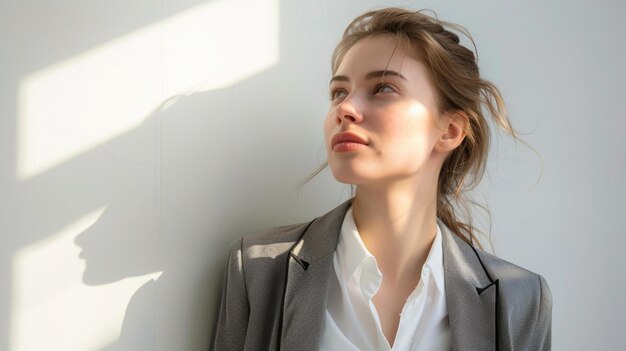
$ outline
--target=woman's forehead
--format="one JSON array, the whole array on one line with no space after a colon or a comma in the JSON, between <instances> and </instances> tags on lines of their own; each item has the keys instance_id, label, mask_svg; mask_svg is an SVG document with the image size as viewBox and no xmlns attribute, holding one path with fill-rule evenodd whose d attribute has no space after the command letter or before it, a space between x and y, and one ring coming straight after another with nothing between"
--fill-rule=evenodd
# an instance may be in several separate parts
<instances>
[{"instance_id":1,"label":"woman's forehead","mask_svg":"<svg viewBox=\"0 0 626 351\"><path fill-rule=\"evenodd\" d=\"M380 35L370 36L360 40L353 45L346 53L337 69L336 75L346 76L356 79L362 78L369 72L385 70L398 72L407 78L411 77L415 78L424 75L424 66L422 62L418 60L418 55L414 53L415 49L407 46L408 42L400 39L396 35L390 34L378 34Z\"/></svg>"}]
</instances>

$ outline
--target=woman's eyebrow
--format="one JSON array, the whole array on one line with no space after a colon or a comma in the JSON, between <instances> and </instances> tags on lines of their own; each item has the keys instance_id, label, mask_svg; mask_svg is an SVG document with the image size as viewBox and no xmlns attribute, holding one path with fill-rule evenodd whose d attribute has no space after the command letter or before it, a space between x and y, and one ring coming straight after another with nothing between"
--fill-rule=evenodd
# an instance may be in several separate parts
<instances>
[{"instance_id":1,"label":"woman's eyebrow","mask_svg":"<svg viewBox=\"0 0 626 351\"><path fill-rule=\"evenodd\" d=\"M402 75L398 72L394 71L377 70L379 71L374 71L370 72L365 75L365 79L367 80L379 77L382 77L383 75L388 76L396 76L401 78L405 80L406 81L407 79ZM337 75L333 77L332 77L329 83L329 85L334 81L344 81L349 82L350 80L347 76L341 75Z\"/></svg>"}]
</instances>

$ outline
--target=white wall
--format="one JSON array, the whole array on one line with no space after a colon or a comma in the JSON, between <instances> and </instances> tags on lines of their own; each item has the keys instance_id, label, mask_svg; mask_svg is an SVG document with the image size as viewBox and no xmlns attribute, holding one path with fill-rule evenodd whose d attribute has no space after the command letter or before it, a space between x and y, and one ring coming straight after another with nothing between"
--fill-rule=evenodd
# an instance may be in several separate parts
<instances>
[{"instance_id":1,"label":"white wall","mask_svg":"<svg viewBox=\"0 0 626 351\"><path fill-rule=\"evenodd\" d=\"M495 135L487 176L478 192L492 210L492 240L498 255L545 276L553 292L553 345L555 350L618 349L626 343L626 283L622 253L626 251L626 240L618 230L626 225L625 84L623 25L624 2L540 1L507 2L495 1L338 1L234 0L137 2L115 1L92 3L64 0L52 2L0 2L0 350L204 350L208 347L227 245L236 236L275 225L300 222L323 214L348 197L348 189L335 181L327 170L298 191L296 183L325 159L321 126L328 104L326 91L331 51L351 18L371 8L389 4L435 10L440 18L465 25L477 41L481 73L502 88L513 123L543 160L524 145L514 146L504 134Z\"/></svg>"}]
</instances>

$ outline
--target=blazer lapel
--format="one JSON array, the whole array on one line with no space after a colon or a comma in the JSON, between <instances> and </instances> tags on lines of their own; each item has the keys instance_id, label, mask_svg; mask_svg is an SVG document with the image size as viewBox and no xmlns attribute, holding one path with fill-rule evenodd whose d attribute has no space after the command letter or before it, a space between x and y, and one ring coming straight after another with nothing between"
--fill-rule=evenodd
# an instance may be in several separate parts
<instances>
[{"instance_id":1,"label":"blazer lapel","mask_svg":"<svg viewBox=\"0 0 626 351\"><path fill-rule=\"evenodd\" d=\"M446 298L450 324L452 348L454 350L498 350L496 324L498 284L498 279L493 281L472 247L457 236L438 218L437 219L443 235L443 258Z\"/></svg>"},{"instance_id":2,"label":"blazer lapel","mask_svg":"<svg viewBox=\"0 0 626 351\"><path fill-rule=\"evenodd\" d=\"M282 336L279 349L288 350L311 350L316 349L321 336L325 314L325 309L331 275L333 271L333 254L336 248L342 223L346 212L353 199L349 199L328 213L311 222L298 241L291 250L287 270L287 278L283 303L281 326Z\"/></svg>"}]
</instances>

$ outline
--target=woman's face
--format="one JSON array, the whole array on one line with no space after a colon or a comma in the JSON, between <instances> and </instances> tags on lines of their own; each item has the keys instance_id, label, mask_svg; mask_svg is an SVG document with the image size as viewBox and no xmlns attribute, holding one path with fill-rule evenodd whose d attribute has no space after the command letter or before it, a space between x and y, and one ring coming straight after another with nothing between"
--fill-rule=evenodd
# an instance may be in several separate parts
<instances>
[{"instance_id":1,"label":"woman's face","mask_svg":"<svg viewBox=\"0 0 626 351\"><path fill-rule=\"evenodd\" d=\"M342 183L353 184L363 184L413 178L424 172L437 172L445 156L435 145L445 131L436 128L435 123L437 116L434 91L428 78L426 67L417 59L415 54L404 50L400 42L390 60L396 41L395 35L383 34L362 39L348 50L331 81L329 90L331 101L329 111L324 123L325 140L329 165L335 178ZM333 147L333 136L347 131L361 137L366 144L340 143ZM383 82L381 75L387 66Z\"/></svg>"}]
</instances>

